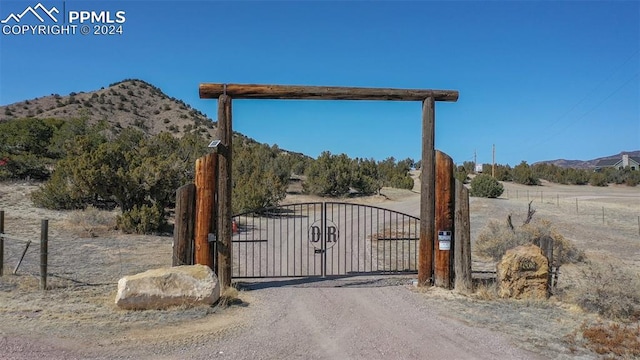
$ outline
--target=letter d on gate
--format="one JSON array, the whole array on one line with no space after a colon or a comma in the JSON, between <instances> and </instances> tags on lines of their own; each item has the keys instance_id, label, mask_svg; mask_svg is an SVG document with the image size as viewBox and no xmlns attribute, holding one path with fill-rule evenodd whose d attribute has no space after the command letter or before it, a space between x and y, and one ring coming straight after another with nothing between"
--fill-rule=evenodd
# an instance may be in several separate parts
<instances>
[{"instance_id":1,"label":"letter d on gate","mask_svg":"<svg viewBox=\"0 0 640 360\"><path fill-rule=\"evenodd\" d=\"M320 227L316 225L312 225L311 228L310 240L312 243L316 243L320 241L322 237L322 233Z\"/></svg>"}]
</instances>

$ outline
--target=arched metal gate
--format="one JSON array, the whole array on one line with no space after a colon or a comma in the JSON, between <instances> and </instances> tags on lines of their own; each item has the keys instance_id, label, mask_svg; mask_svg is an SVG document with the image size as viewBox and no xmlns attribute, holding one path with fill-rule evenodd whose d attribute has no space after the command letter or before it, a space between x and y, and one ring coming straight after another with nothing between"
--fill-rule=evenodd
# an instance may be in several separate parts
<instances>
[{"instance_id":1,"label":"arched metal gate","mask_svg":"<svg viewBox=\"0 0 640 360\"><path fill-rule=\"evenodd\" d=\"M304 277L369 273L417 273L417 267L420 221L417 217L387 209L371 206L338 202L311 202L266 208L233 216L232 252L233 264L232 278L287 277Z\"/></svg>"}]
</instances>

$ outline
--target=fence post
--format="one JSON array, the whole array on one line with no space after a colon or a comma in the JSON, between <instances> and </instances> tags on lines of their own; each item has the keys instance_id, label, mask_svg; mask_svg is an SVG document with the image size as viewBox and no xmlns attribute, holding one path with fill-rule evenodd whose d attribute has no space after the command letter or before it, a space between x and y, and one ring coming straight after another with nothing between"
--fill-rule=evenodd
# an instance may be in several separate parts
<instances>
[{"instance_id":1,"label":"fence post","mask_svg":"<svg viewBox=\"0 0 640 360\"><path fill-rule=\"evenodd\" d=\"M420 224L420 231L418 257L418 286L433 285L433 265L435 226L435 154L434 145L435 123L435 98L429 97L422 102L422 124L421 177Z\"/></svg>"},{"instance_id":2,"label":"fence post","mask_svg":"<svg viewBox=\"0 0 640 360\"><path fill-rule=\"evenodd\" d=\"M173 253L172 266L187 265L192 265L194 262L194 240L195 210L195 184L187 184L177 189L176 194L175 222L174 227Z\"/></svg>"},{"instance_id":3,"label":"fence post","mask_svg":"<svg viewBox=\"0 0 640 360\"><path fill-rule=\"evenodd\" d=\"M217 213L217 244L218 276L222 289L224 289L231 286L232 278L232 199L232 139L233 135L232 126L232 98L224 94L219 96L218 103L218 138L221 142L222 147L218 154L218 168L217 191L218 196Z\"/></svg>"},{"instance_id":4,"label":"fence post","mask_svg":"<svg viewBox=\"0 0 640 360\"><path fill-rule=\"evenodd\" d=\"M47 272L48 250L48 219L41 220L40 255L40 290L47 290Z\"/></svg>"},{"instance_id":5,"label":"fence post","mask_svg":"<svg viewBox=\"0 0 640 360\"><path fill-rule=\"evenodd\" d=\"M216 178L215 173L217 158L217 154L211 153L196 160L195 169L195 204L196 212L194 229L195 237L195 249L194 262L197 264L207 265L216 273L214 258L211 253L211 248L209 234L214 232L214 224L213 220L216 184L215 183Z\"/></svg>"},{"instance_id":6,"label":"fence post","mask_svg":"<svg viewBox=\"0 0 640 360\"><path fill-rule=\"evenodd\" d=\"M454 251L454 261L455 273L454 271L455 290L461 293L469 293L473 292L472 277L471 248L470 223L469 200L468 190L461 181L455 180L455 206L454 237L455 242Z\"/></svg>"},{"instance_id":7,"label":"fence post","mask_svg":"<svg viewBox=\"0 0 640 360\"><path fill-rule=\"evenodd\" d=\"M435 247L435 265L434 280L435 285L443 288L450 289L452 284L453 249L455 241L453 237L454 233L454 189L455 187L454 166L452 158L440 151L436 151L436 176L435 188L436 192L435 197L436 210L435 217L435 231L434 236L438 235L438 240ZM441 238L441 232L448 234L449 239Z\"/></svg>"},{"instance_id":8,"label":"fence post","mask_svg":"<svg viewBox=\"0 0 640 360\"><path fill-rule=\"evenodd\" d=\"M3 276L4 262L4 240L3 236L4 232L4 210L0 211L0 276Z\"/></svg>"},{"instance_id":9,"label":"fence post","mask_svg":"<svg viewBox=\"0 0 640 360\"><path fill-rule=\"evenodd\" d=\"M539 245L543 253L548 261L548 283L547 290L549 295L551 292L551 288L553 281L553 276L552 272L554 259L553 261L553 255L554 239L549 236L541 236Z\"/></svg>"}]
</instances>

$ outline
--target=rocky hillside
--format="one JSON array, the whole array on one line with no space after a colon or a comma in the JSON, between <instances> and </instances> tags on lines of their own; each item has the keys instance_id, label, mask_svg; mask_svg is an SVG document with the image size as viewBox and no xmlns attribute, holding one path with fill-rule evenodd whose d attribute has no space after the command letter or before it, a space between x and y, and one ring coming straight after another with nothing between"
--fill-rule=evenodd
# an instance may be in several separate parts
<instances>
[{"instance_id":1,"label":"rocky hillside","mask_svg":"<svg viewBox=\"0 0 640 360\"><path fill-rule=\"evenodd\" d=\"M209 133L214 137L215 122L183 101L166 95L158 88L141 80L129 79L111 85L105 88L87 93L71 93L65 96L57 94L24 101L0 107L0 121L17 118L33 117L42 118L71 118L86 117L93 123L104 119L116 128L125 128L129 126L135 126L150 134L156 134L163 131L167 131L179 135L189 132Z\"/></svg>"},{"instance_id":2,"label":"rocky hillside","mask_svg":"<svg viewBox=\"0 0 640 360\"><path fill-rule=\"evenodd\" d=\"M537 163L553 164L559 167L567 168L584 169L593 169L600 160L615 159L619 159L625 154L636 157L640 157L640 150L634 151L624 151L618 154L584 161L585 160L568 160L562 159L543 161Z\"/></svg>"}]
</instances>

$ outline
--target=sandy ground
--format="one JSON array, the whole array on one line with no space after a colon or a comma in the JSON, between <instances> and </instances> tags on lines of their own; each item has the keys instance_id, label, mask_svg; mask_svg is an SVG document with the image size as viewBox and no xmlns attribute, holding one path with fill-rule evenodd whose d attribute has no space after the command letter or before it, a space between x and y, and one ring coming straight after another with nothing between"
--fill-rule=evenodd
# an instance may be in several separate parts
<instances>
[{"instance_id":1,"label":"sandy ground","mask_svg":"<svg viewBox=\"0 0 640 360\"><path fill-rule=\"evenodd\" d=\"M5 275L0 278L0 359L86 359L178 359L191 358L266 359L299 358L318 359L349 358L385 359L392 358L531 358L598 358L585 349L569 347L563 339L592 317L554 297L547 302L486 301L438 289L425 290L413 288L410 277L372 277L317 281L282 279L239 283L238 300L229 306L182 308L163 311L121 311L113 303L119 277L171 264L171 236L135 236L89 230L72 222L74 214L33 208L28 196L36 185L4 182L0 187L0 210L5 210L5 232L20 239L33 241L16 276L11 274L25 246L24 241L5 240ZM500 199L471 199L473 240L490 219L504 220L508 214L523 214L532 199L537 218L550 219L561 233L585 251L591 259L611 260L640 273L640 189L614 185L606 188L566 186L545 183L537 188L505 184L506 190ZM372 204L415 215L419 214L419 193L384 188L383 195L349 201ZM38 245L40 219L49 218L49 289L44 293L38 289L39 254ZM578 271L568 266L560 276L560 287L570 283ZM302 195L288 197L287 202L318 200ZM474 268L490 268L494 265L474 259Z\"/></svg>"}]
</instances>

